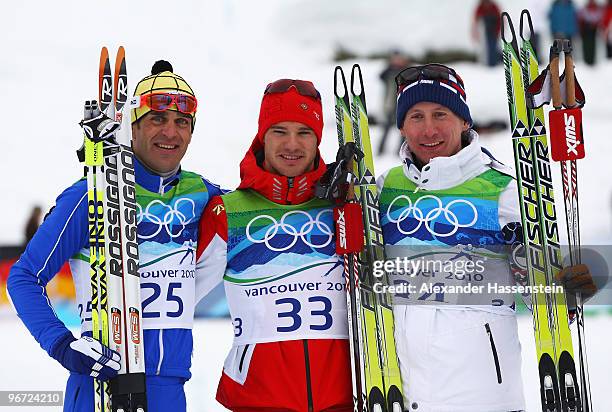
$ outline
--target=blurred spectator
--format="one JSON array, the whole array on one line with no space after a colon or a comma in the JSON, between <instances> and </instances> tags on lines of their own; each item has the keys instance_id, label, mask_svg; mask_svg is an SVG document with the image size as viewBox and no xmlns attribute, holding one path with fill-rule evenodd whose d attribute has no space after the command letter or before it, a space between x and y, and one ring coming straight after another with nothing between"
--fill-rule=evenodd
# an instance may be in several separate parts
<instances>
[{"instance_id":1,"label":"blurred spectator","mask_svg":"<svg viewBox=\"0 0 612 412\"><path fill-rule=\"evenodd\" d=\"M484 32L484 41L486 58L485 61L488 66L495 66L500 60L501 53L499 47L499 41L501 29L501 23L500 10L496 3L491 0L480 0L480 1L474 13L474 18L472 28L472 36L476 42L483 42L481 33Z\"/></svg>"},{"instance_id":2,"label":"blurred spectator","mask_svg":"<svg viewBox=\"0 0 612 412\"><path fill-rule=\"evenodd\" d=\"M25 227L25 244L27 245L32 238L36 232L40 224L42 215L42 210L40 206L35 206L32 210L29 217Z\"/></svg>"},{"instance_id":3,"label":"blurred spectator","mask_svg":"<svg viewBox=\"0 0 612 412\"><path fill-rule=\"evenodd\" d=\"M607 59L612 58L612 0L608 0L607 4L604 6L604 10L601 25L603 37L606 44L606 55Z\"/></svg>"},{"instance_id":4,"label":"blurred spectator","mask_svg":"<svg viewBox=\"0 0 612 412\"><path fill-rule=\"evenodd\" d=\"M530 0L529 5L527 8L530 12L534 32L530 40L538 60L541 64L543 62L542 58L546 56L541 56L540 51L542 34L545 30L547 17L546 16L548 7L547 3L541 0Z\"/></svg>"},{"instance_id":5,"label":"blurred spectator","mask_svg":"<svg viewBox=\"0 0 612 412\"><path fill-rule=\"evenodd\" d=\"M396 109L397 87L395 83L395 77L401 70L410 65L410 60L400 52L396 50L390 54L387 65L381 73L379 77L383 81L385 93L383 102L384 128L378 150L379 155L383 153L387 136L390 130L395 130L396 120ZM402 140L400 138L400 146Z\"/></svg>"},{"instance_id":6,"label":"blurred spectator","mask_svg":"<svg viewBox=\"0 0 612 412\"><path fill-rule=\"evenodd\" d=\"M579 26L581 35L584 61L589 65L594 65L596 58L596 48L597 32L601 24L603 15L603 8L593 0L589 0L587 4L579 10L578 15Z\"/></svg>"},{"instance_id":7,"label":"blurred spectator","mask_svg":"<svg viewBox=\"0 0 612 412\"><path fill-rule=\"evenodd\" d=\"M573 39L578 30L577 15L575 7L572 0L555 0L552 5L549 14L551 33L553 39L560 38Z\"/></svg>"}]
</instances>

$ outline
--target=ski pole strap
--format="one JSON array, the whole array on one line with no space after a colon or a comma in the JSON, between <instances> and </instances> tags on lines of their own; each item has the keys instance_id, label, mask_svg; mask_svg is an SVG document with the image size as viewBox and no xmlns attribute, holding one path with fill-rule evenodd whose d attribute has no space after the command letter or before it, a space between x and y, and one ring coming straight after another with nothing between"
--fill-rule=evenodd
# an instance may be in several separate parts
<instances>
[{"instance_id":1,"label":"ski pole strap","mask_svg":"<svg viewBox=\"0 0 612 412\"><path fill-rule=\"evenodd\" d=\"M108 141L114 145L116 144L115 137L115 132L119 129L120 124L112 120L103 112L101 112L96 100L87 100L84 105L84 118L79 123L83 130L86 138L92 142L97 143L103 141ZM77 156L80 162L85 162L85 148L83 145L77 152ZM112 150L105 146L102 155L106 156L117 152L119 148Z\"/></svg>"},{"instance_id":2,"label":"ski pole strap","mask_svg":"<svg viewBox=\"0 0 612 412\"><path fill-rule=\"evenodd\" d=\"M350 202L334 209L334 220L336 223L336 250L337 254L342 255L352 253L358 253L362 251L364 247L364 230L362 209L360 203Z\"/></svg>"}]
</instances>

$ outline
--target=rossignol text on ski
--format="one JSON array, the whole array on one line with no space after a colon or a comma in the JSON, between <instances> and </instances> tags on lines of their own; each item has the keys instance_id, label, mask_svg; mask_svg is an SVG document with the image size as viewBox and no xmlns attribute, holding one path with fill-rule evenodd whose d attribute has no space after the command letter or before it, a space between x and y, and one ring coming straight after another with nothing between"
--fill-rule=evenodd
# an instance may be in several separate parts
<instances>
[{"instance_id":1,"label":"rossignol text on ski","mask_svg":"<svg viewBox=\"0 0 612 412\"><path fill-rule=\"evenodd\" d=\"M118 376L107 382L94 380L95 410L104 412L117 411L146 412L146 399L140 282L138 271L138 246L136 234L137 211L135 193L134 156L130 145L131 127L129 114L127 77L124 48L120 47L117 54L114 77L111 72L108 50L104 47L101 52L99 74L99 100L85 102L85 118L81 124L85 132L85 143L78 153L80 160L84 161L88 192L89 227L92 322L92 337L121 355L121 368Z\"/></svg>"}]
</instances>

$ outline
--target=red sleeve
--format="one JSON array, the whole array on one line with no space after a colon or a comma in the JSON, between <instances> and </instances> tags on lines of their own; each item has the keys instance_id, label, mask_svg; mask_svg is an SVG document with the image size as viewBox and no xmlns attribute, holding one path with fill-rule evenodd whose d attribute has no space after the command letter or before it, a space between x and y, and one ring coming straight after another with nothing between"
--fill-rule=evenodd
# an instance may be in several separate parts
<instances>
[{"instance_id":1,"label":"red sleeve","mask_svg":"<svg viewBox=\"0 0 612 412\"><path fill-rule=\"evenodd\" d=\"M228 234L227 217L223 201L221 196L214 196L208 203L201 217L199 224L199 230L198 243L196 255L196 260L199 260L200 256L216 235L220 236L223 240L227 242Z\"/></svg>"},{"instance_id":2,"label":"red sleeve","mask_svg":"<svg viewBox=\"0 0 612 412\"><path fill-rule=\"evenodd\" d=\"M604 16L602 20L602 26L604 29L608 28L609 25L611 20L612 20L612 8L608 8L608 6L605 10Z\"/></svg>"},{"instance_id":3,"label":"red sleeve","mask_svg":"<svg viewBox=\"0 0 612 412\"><path fill-rule=\"evenodd\" d=\"M481 18L484 13L484 8L481 6L483 5L478 5L474 13L474 20L477 21Z\"/></svg>"},{"instance_id":4,"label":"red sleeve","mask_svg":"<svg viewBox=\"0 0 612 412\"><path fill-rule=\"evenodd\" d=\"M498 6L494 4L495 14L497 17L497 25L496 34L498 37L501 33L501 26L502 22L501 17L501 11Z\"/></svg>"}]
</instances>

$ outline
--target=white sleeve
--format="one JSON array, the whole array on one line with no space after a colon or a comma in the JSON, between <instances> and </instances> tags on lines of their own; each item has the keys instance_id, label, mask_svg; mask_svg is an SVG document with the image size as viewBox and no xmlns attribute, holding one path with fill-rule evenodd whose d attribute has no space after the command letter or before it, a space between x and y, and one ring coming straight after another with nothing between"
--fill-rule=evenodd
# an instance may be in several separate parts
<instances>
[{"instance_id":1,"label":"white sleeve","mask_svg":"<svg viewBox=\"0 0 612 412\"><path fill-rule=\"evenodd\" d=\"M378 177L376 181L377 189L378 194L380 195L381 192L386 178L390 171L390 169L386 171L383 174Z\"/></svg>"},{"instance_id":2,"label":"white sleeve","mask_svg":"<svg viewBox=\"0 0 612 412\"><path fill-rule=\"evenodd\" d=\"M196 263L195 284L195 300L196 304L222 281L224 276L227 263L227 245L225 240L216 233L213 238L208 244L199 257Z\"/></svg>"},{"instance_id":3,"label":"white sleeve","mask_svg":"<svg viewBox=\"0 0 612 412\"><path fill-rule=\"evenodd\" d=\"M521 223L521 218L518 194L518 187L515 179L512 179L510 182L500 195L498 207L498 215L500 228L502 228L509 223L517 222Z\"/></svg>"}]
</instances>

